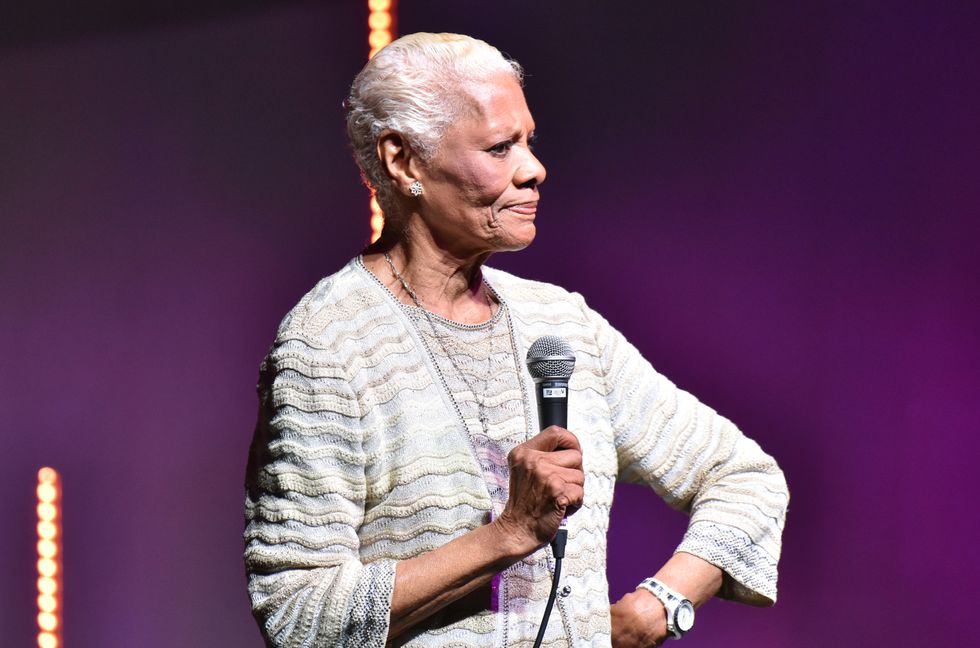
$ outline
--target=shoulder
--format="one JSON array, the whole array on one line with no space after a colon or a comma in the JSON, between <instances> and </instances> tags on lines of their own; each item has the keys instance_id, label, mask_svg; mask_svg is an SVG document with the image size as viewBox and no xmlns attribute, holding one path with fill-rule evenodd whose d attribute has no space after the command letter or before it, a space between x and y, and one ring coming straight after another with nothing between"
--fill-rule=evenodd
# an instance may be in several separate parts
<instances>
[{"instance_id":1,"label":"shoulder","mask_svg":"<svg viewBox=\"0 0 980 648\"><path fill-rule=\"evenodd\" d=\"M580 294L550 283L525 279L497 269L485 268L484 273L489 284L509 307L514 317L514 323L528 341L544 335L558 335L575 344L574 340L580 340L583 347L590 346L595 338L597 318Z\"/></svg>"},{"instance_id":2,"label":"shoulder","mask_svg":"<svg viewBox=\"0 0 980 648\"><path fill-rule=\"evenodd\" d=\"M320 347L339 335L344 336L382 315L390 313L390 309L379 286L374 284L356 258L338 271L320 280L285 316L279 326L276 338L277 344L293 339L299 339Z\"/></svg>"},{"instance_id":3,"label":"shoulder","mask_svg":"<svg viewBox=\"0 0 980 648\"><path fill-rule=\"evenodd\" d=\"M573 292L554 284L522 278L502 270L484 266L483 273L491 287L510 303L529 305L549 305L559 303L572 303L578 306L584 306L584 300L580 294Z\"/></svg>"}]
</instances>

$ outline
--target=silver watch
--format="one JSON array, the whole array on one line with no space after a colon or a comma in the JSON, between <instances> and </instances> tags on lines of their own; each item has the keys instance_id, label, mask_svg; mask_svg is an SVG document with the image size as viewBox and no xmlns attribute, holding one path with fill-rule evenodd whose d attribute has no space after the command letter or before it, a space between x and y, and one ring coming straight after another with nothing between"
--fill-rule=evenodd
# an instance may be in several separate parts
<instances>
[{"instance_id":1,"label":"silver watch","mask_svg":"<svg viewBox=\"0 0 980 648\"><path fill-rule=\"evenodd\" d=\"M654 594L663 604L666 610L667 628L674 639L680 639L694 626L695 612L692 602L680 594L672 590L656 579L652 577L641 582L637 589L643 588Z\"/></svg>"}]
</instances>

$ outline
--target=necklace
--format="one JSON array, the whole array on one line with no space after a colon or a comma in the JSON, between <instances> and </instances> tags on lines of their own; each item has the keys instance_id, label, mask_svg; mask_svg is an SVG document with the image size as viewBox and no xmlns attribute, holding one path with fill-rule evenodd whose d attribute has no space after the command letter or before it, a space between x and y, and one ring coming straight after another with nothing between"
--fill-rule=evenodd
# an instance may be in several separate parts
<instances>
[{"instance_id":1,"label":"necklace","mask_svg":"<svg viewBox=\"0 0 980 648\"><path fill-rule=\"evenodd\" d=\"M480 395L488 392L490 374L492 370L492 358L494 354L494 340L496 336L492 331L489 337L490 343L487 359L487 366L484 375L482 392L478 392L473 386L466 374L459 365L455 354L448 349L443 336L439 333L431 312L424 307L416 292L396 268L390 254L386 252L384 257L394 277L398 280L417 308L422 311L429 324L433 336L438 342L443 353L449 360L453 368L473 396L477 406L478 420L485 436L489 437L489 416L485 405ZM433 362L441 382L449 395L460 418L465 422L461 408L442 371L438 362ZM493 305L486 285L484 285L484 295L493 320ZM430 356L435 361L435 357L425 340L425 335L420 337Z\"/></svg>"}]
</instances>

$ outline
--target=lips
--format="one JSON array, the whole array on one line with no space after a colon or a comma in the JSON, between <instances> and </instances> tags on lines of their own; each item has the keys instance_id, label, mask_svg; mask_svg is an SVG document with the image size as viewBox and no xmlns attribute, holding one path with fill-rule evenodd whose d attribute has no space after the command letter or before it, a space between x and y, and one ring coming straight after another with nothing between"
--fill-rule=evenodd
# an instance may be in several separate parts
<instances>
[{"instance_id":1,"label":"lips","mask_svg":"<svg viewBox=\"0 0 980 648\"><path fill-rule=\"evenodd\" d=\"M528 216L532 216L536 214L538 203L538 201L531 201L527 202L507 206L507 209L516 213Z\"/></svg>"}]
</instances>

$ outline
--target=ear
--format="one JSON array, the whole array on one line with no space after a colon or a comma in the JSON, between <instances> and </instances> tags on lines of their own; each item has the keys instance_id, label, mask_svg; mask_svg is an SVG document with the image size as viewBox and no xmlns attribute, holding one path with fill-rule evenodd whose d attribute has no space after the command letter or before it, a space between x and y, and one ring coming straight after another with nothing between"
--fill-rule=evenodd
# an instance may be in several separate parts
<instances>
[{"instance_id":1,"label":"ear","mask_svg":"<svg viewBox=\"0 0 980 648\"><path fill-rule=\"evenodd\" d=\"M387 129L380 134L377 143L377 154L383 168L395 187L404 195L408 195L410 186L415 180L419 180L418 171L418 159L408 143L401 134Z\"/></svg>"}]
</instances>

